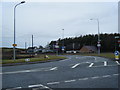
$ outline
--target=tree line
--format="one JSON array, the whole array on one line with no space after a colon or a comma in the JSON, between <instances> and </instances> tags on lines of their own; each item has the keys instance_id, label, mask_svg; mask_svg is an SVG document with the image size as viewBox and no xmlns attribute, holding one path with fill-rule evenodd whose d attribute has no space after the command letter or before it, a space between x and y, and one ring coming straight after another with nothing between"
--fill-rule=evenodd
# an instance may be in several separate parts
<instances>
[{"instance_id":1,"label":"tree line","mask_svg":"<svg viewBox=\"0 0 120 90\"><path fill-rule=\"evenodd\" d=\"M62 51L62 46L65 46L65 50L79 50L84 46L96 46L97 48L98 36L97 34L89 34L87 35L83 35L82 37L82 35L78 37L74 37L70 38L72 37L61 39L60 38L56 41L51 41L49 45L50 47L50 49L56 50L56 47L55 47L58 42L59 49L58 47L59 52L60 51ZM120 51L118 40L120 39L120 34L118 33L116 33L112 34L114 33L108 34L109 33L102 34L101 32L100 36L101 52L114 52L115 50L115 49ZM119 36L119 38L114 38L117 36Z\"/></svg>"}]
</instances>

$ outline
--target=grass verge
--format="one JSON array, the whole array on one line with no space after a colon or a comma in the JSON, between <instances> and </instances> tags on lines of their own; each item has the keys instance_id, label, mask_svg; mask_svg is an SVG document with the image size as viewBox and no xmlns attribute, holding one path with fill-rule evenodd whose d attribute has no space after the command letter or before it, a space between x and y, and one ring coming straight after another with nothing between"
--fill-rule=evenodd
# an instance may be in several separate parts
<instances>
[{"instance_id":1,"label":"grass verge","mask_svg":"<svg viewBox=\"0 0 120 90\"><path fill-rule=\"evenodd\" d=\"M0 63L5 64L9 64L20 63L33 62L43 61L47 61L50 60L48 61L53 60L66 59L66 57L58 56L52 55L48 55L49 58L39 57L34 58L30 58L29 57L30 61L25 61L25 59L21 59L11 60L4 60L1 62Z\"/></svg>"},{"instance_id":2,"label":"grass verge","mask_svg":"<svg viewBox=\"0 0 120 90\"><path fill-rule=\"evenodd\" d=\"M96 54L92 53L94 54L81 54L84 56L97 56L109 58L114 59L115 57L114 53L102 53L98 55L96 52Z\"/></svg>"}]
</instances>

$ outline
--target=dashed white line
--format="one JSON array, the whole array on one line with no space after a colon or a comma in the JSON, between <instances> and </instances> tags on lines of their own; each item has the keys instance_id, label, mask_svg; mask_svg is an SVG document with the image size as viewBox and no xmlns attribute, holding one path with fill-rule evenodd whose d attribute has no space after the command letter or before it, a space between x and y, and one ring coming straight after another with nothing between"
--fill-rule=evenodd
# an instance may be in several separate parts
<instances>
[{"instance_id":1,"label":"dashed white line","mask_svg":"<svg viewBox=\"0 0 120 90\"><path fill-rule=\"evenodd\" d=\"M24 70L18 71L6 72L0 73L1 74L12 74L21 73L34 72L46 70L48 70L52 67L49 67L45 68L40 68L34 69Z\"/></svg>"},{"instance_id":2,"label":"dashed white line","mask_svg":"<svg viewBox=\"0 0 120 90\"><path fill-rule=\"evenodd\" d=\"M67 83L69 82L73 82L77 80L66 80L68 81L63 81Z\"/></svg>"},{"instance_id":3,"label":"dashed white line","mask_svg":"<svg viewBox=\"0 0 120 90\"><path fill-rule=\"evenodd\" d=\"M74 82L78 80L87 80L91 78L92 79L105 78L114 76L118 76L120 74L114 74L110 75L106 75L102 76L97 76L85 78L75 79L71 80L61 81L62 82L69 83L70 82ZM38 87L42 87L42 88L51 90L53 90L48 87L41 84L37 84L35 85L30 85L27 87L31 88ZM59 84L61 82L49 82L51 83L47 83L47 85ZM17 87L13 88L10 88L5 90L15 90L13 89L17 90L15 89L21 89L23 87Z\"/></svg>"},{"instance_id":4,"label":"dashed white line","mask_svg":"<svg viewBox=\"0 0 120 90\"><path fill-rule=\"evenodd\" d=\"M77 79L80 80L87 80L89 78L79 78L81 79Z\"/></svg>"},{"instance_id":5,"label":"dashed white line","mask_svg":"<svg viewBox=\"0 0 120 90\"><path fill-rule=\"evenodd\" d=\"M53 71L51 70L57 70L57 67L52 68L49 70Z\"/></svg>"},{"instance_id":6,"label":"dashed white line","mask_svg":"<svg viewBox=\"0 0 120 90\"><path fill-rule=\"evenodd\" d=\"M76 64L70 68L75 68L81 63L77 63L79 64Z\"/></svg>"},{"instance_id":7,"label":"dashed white line","mask_svg":"<svg viewBox=\"0 0 120 90\"><path fill-rule=\"evenodd\" d=\"M102 65L98 66L92 66L92 68L96 68L99 67L97 68L102 67L106 67ZM117 66L115 65L107 65L107 67L113 66Z\"/></svg>"},{"instance_id":8,"label":"dashed white line","mask_svg":"<svg viewBox=\"0 0 120 90\"><path fill-rule=\"evenodd\" d=\"M92 63L88 66L91 67L92 67L94 63Z\"/></svg>"},{"instance_id":9,"label":"dashed white line","mask_svg":"<svg viewBox=\"0 0 120 90\"><path fill-rule=\"evenodd\" d=\"M105 60L104 62L104 66L107 66L107 62Z\"/></svg>"},{"instance_id":10,"label":"dashed white line","mask_svg":"<svg viewBox=\"0 0 120 90\"><path fill-rule=\"evenodd\" d=\"M17 87L13 88L7 89L5 90L10 90L21 89L23 87Z\"/></svg>"},{"instance_id":11,"label":"dashed white line","mask_svg":"<svg viewBox=\"0 0 120 90\"><path fill-rule=\"evenodd\" d=\"M98 76L94 76L96 77L90 77L93 79L101 78Z\"/></svg>"},{"instance_id":12,"label":"dashed white line","mask_svg":"<svg viewBox=\"0 0 120 90\"><path fill-rule=\"evenodd\" d=\"M39 84L37 85L31 85L27 86L30 88L35 87L41 87L43 85Z\"/></svg>"},{"instance_id":13,"label":"dashed white line","mask_svg":"<svg viewBox=\"0 0 120 90\"><path fill-rule=\"evenodd\" d=\"M115 76L120 75L118 74L112 74Z\"/></svg>"},{"instance_id":14,"label":"dashed white line","mask_svg":"<svg viewBox=\"0 0 120 90\"><path fill-rule=\"evenodd\" d=\"M52 83L47 83L47 85L58 84L61 82L50 82Z\"/></svg>"},{"instance_id":15,"label":"dashed white line","mask_svg":"<svg viewBox=\"0 0 120 90\"><path fill-rule=\"evenodd\" d=\"M105 76L101 76L104 77L111 77L111 75L103 75Z\"/></svg>"},{"instance_id":16,"label":"dashed white line","mask_svg":"<svg viewBox=\"0 0 120 90\"><path fill-rule=\"evenodd\" d=\"M117 60L116 62L119 66L120 64Z\"/></svg>"}]
</instances>

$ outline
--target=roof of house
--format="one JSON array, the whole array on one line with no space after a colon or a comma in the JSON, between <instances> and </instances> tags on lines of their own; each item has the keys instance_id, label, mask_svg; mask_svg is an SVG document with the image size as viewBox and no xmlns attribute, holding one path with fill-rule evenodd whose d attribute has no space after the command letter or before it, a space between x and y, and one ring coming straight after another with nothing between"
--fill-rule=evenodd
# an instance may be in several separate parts
<instances>
[{"instance_id":1,"label":"roof of house","mask_svg":"<svg viewBox=\"0 0 120 90\"><path fill-rule=\"evenodd\" d=\"M84 46L80 49L83 50L83 48L85 48L89 50L96 51L97 51L97 48L94 46Z\"/></svg>"},{"instance_id":2,"label":"roof of house","mask_svg":"<svg viewBox=\"0 0 120 90\"><path fill-rule=\"evenodd\" d=\"M96 51L98 49L94 46L85 46L86 49L87 47L87 49Z\"/></svg>"},{"instance_id":3,"label":"roof of house","mask_svg":"<svg viewBox=\"0 0 120 90\"><path fill-rule=\"evenodd\" d=\"M35 47L28 47L28 49L35 49Z\"/></svg>"}]
</instances>

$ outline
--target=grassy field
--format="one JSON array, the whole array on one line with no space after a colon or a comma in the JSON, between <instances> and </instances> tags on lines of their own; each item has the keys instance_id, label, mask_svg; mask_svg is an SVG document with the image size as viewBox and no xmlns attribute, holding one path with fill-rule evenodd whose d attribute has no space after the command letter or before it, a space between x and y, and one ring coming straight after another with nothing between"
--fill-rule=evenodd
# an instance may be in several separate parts
<instances>
[{"instance_id":1,"label":"grassy field","mask_svg":"<svg viewBox=\"0 0 120 90\"><path fill-rule=\"evenodd\" d=\"M109 58L114 59L112 58L116 58L115 57L114 53L102 53L98 55L97 53L95 54L81 54L84 56L99 56Z\"/></svg>"},{"instance_id":2,"label":"grassy field","mask_svg":"<svg viewBox=\"0 0 120 90\"><path fill-rule=\"evenodd\" d=\"M25 61L25 59L21 59L11 60L4 60L3 59L2 64L8 64L15 63L19 63L32 62L41 61L54 60L62 59L66 59L66 57L58 56L52 55L48 55L49 58L44 58L44 55L40 55L33 58L30 58L29 57L30 61ZM0 61L0 63L1 63L1 62Z\"/></svg>"}]
</instances>

